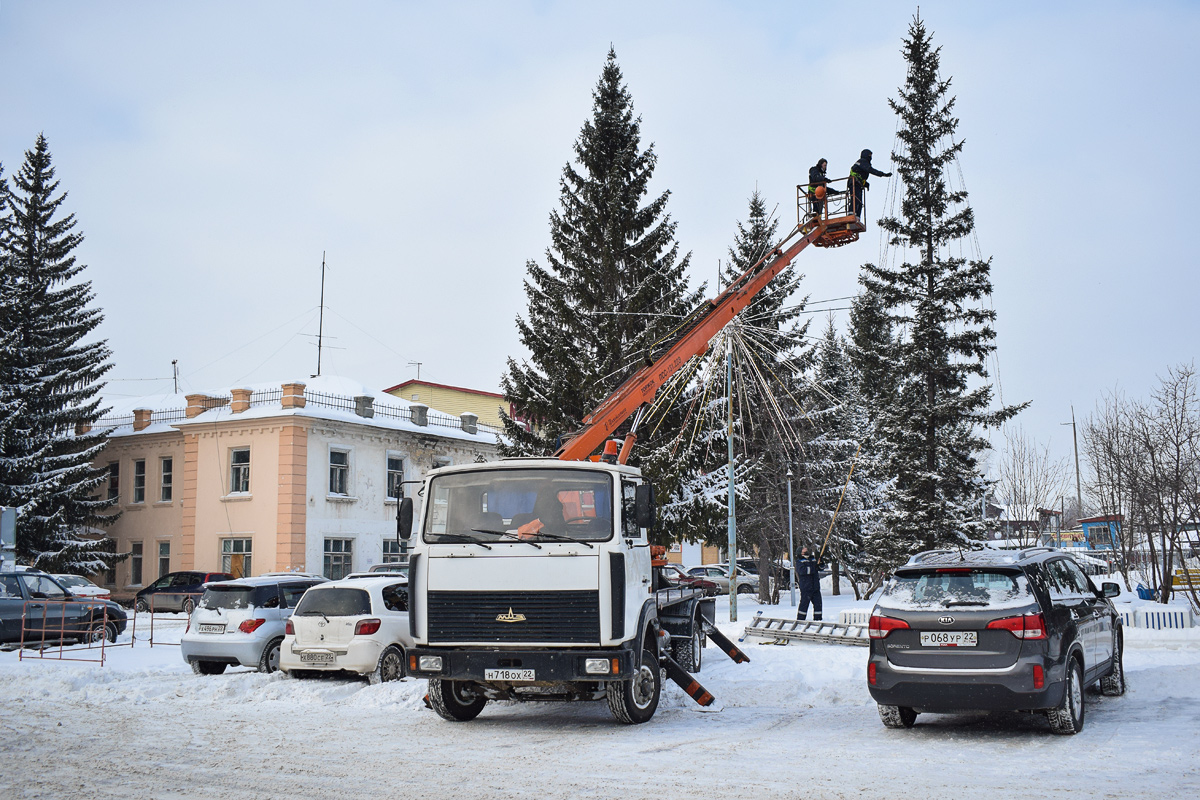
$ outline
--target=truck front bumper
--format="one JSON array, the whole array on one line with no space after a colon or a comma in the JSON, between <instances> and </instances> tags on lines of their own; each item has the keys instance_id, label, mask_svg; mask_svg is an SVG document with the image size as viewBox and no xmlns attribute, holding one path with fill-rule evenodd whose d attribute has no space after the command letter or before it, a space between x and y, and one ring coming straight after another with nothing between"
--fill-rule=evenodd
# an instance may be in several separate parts
<instances>
[{"instance_id":1,"label":"truck front bumper","mask_svg":"<svg viewBox=\"0 0 1200 800\"><path fill-rule=\"evenodd\" d=\"M406 650L408 674L417 677L486 683L511 683L627 680L634 674L633 651L628 649L564 650L507 650L484 648L445 648L413 647ZM430 659L440 659L440 669L421 669L423 657L428 668ZM605 672L596 671L601 661L607 662ZM534 675L526 678L530 669ZM589 661L593 669L589 671Z\"/></svg>"}]
</instances>

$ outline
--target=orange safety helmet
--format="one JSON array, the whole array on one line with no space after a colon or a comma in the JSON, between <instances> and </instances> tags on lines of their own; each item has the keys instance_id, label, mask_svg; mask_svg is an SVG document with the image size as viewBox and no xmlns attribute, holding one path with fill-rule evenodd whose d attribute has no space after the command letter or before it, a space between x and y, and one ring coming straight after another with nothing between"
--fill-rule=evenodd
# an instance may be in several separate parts
<instances>
[{"instance_id":1,"label":"orange safety helmet","mask_svg":"<svg viewBox=\"0 0 1200 800\"><path fill-rule=\"evenodd\" d=\"M813 190L813 196L818 200L824 200L826 196L826 187L823 185L817 185Z\"/></svg>"}]
</instances>

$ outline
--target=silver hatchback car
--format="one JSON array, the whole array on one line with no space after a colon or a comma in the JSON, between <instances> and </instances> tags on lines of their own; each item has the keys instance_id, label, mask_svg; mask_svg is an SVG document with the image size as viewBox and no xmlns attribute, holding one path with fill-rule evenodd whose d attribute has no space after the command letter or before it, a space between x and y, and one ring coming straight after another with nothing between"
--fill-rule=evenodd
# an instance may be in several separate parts
<instances>
[{"instance_id":1,"label":"silver hatchback car","mask_svg":"<svg viewBox=\"0 0 1200 800\"><path fill-rule=\"evenodd\" d=\"M181 641L182 656L197 674L214 675L223 673L228 665L250 666L268 674L277 670L286 621L307 589L327 581L323 577L299 573L272 573L258 577L210 583L189 620L189 626Z\"/></svg>"}]
</instances>

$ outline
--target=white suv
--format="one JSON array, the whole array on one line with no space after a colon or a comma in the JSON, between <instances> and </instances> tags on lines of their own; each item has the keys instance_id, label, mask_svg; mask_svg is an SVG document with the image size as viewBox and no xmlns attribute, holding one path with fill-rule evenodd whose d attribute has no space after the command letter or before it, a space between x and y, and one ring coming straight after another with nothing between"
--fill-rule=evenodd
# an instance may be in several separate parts
<instances>
[{"instance_id":1,"label":"white suv","mask_svg":"<svg viewBox=\"0 0 1200 800\"><path fill-rule=\"evenodd\" d=\"M325 581L323 577L298 573L277 573L251 578L209 583L190 618L188 630L181 639L182 656L198 675L222 674L229 665L252 666L267 674L279 668L279 655L286 620L307 589Z\"/></svg>"},{"instance_id":2,"label":"white suv","mask_svg":"<svg viewBox=\"0 0 1200 800\"><path fill-rule=\"evenodd\" d=\"M367 677L373 684L405 677L405 651L411 644L407 606L407 579L395 574L357 575L313 587L304 596L288 621L281 651L280 669L297 678L308 672L350 671Z\"/></svg>"}]
</instances>

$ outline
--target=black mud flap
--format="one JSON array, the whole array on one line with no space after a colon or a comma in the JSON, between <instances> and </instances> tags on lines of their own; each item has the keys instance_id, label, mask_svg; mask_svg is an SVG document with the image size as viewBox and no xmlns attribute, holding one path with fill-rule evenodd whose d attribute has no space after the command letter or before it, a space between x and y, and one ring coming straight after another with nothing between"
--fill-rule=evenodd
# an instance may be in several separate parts
<instances>
[{"instance_id":1,"label":"black mud flap","mask_svg":"<svg viewBox=\"0 0 1200 800\"><path fill-rule=\"evenodd\" d=\"M726 637L712 624L705 620L703 624L706 634L724 653L736 663L749 663L749 657Z\"/></svg>"}]
</instances>

